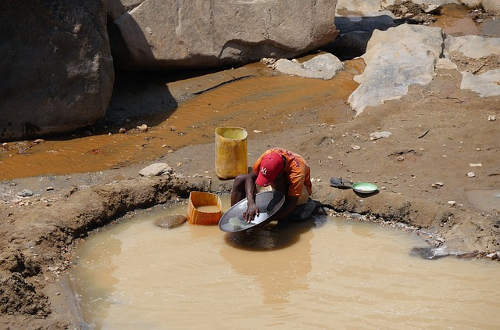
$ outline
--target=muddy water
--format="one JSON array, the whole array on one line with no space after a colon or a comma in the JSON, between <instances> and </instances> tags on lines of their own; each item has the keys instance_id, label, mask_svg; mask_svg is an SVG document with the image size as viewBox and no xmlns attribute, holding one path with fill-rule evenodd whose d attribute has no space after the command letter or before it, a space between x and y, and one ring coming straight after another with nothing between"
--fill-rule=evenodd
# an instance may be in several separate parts
<instances>
[{"instance_id":1,"label":"muddy water","mask_svg":"<svg viewBox=\"0 0 500 330\"><path fill-rule=\"evenodd\" d=\"M363 61L351 61L346 64L346 68L332 80L308 79L284 75L268 76L255 76L229 83L199 95L181 104L173 111L137 120L128 124L130 126L145 124L151 128L146 132L141 132L136 129L131 129L125 134L118 133L119 127L112 128L83 137L69 137L65 139L48 139L43 143L36 144L31 141L10 142L4 147L0 146L0 180L4 180L50 174L58 175L72 173L93 172L122 166L142 160L153 160L171 150L175 150L183 146L213 142L215 128L221 126L244 126L249 133L249 139L255 134L263 134L285 129L284 121L290 126L292 117L295 121L305 120L303 116L314 116L316 122L335 123L349 111L345 102L357 85L351 78L363 71ZM329 111L323 111L325 101L329 104ZM255 67L261 67L265 64L258 63L249 65ZM195 84L197 79L191 79L188 84ZM207 80L211 78L198 77L200 81Z\"/></svg>"},{"instance_id":2,"label":"muddy water","mask_svg":"<svg viewBox=\"0 0 500 330\"><path fill-rule=\"evenodd\" d=\"M423 239L413 234L386 227L339 218L319 216L310 221L274 234L265 230L254 233L228 234L219 230L217 226L199 226L187 224L172 230L156 227L154 222L166 214L184 214L187 205L173 205L144 212L103 229L79 246L71 272L82 316L90 329L175 329L240 328L257 329L268 327L278 329L309 328L407 328L499 329L500 323L498 264L479 260L466 260L450 257L432 261L410 256L409 251L416 246L427 247ZM228 205L228 197L222 203Z\"/></svg>"},{"instance_id":3,"label":"muddy water","mask_svg":"<svg viewBox=\"0 0 500 330\"><path fill-rule=\"evenodd\" d=\"M456 36L475 35L487 37L500 37L500 17L486 17L481 23L477 23L473 20L466 7L458 4L450 4L448 5L444 5L442 10L441 15L437 16L437 21L431 25L433 26L442 28L445 33L452 36Z\"/></svg>"}]
</instances>

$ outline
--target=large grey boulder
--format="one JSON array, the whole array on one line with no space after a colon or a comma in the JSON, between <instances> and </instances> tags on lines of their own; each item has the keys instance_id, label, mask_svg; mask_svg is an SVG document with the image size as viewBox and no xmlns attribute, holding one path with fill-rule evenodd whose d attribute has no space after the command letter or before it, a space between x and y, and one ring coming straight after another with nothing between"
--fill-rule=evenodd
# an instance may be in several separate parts
<instances>
[{"instance_id":1,"label":"large grey boulder","mask_svg":"<svg viewBox=\"0 0 500 330\"><path fill-rule=\"evenodd\" d=\"M362 57L367 65L363 73L353 78L360 84L347 100L358 116L368 106L379 106L386 100L395 99L407 94L409 86L413 84L426 84L432 80L435 64L438 58L442 57L444 36L441 29L415 25L404 24L384 31L375 30L368 44L366 53Z\"/></svg>"},{"instance_id":2,"label":"large grey boulder","mask_svg":"<svg viewBox=\"0 0 500 330\"><path fill-rule=\"evenodd\" d=\"M334 40L337 34L334 23L336 0L325 0L309 1L299 0L283 2L279 1L204 0L178 1L148 0L141 1L127 0L110 0L109 6L111 46L118 65L123 69L154 68L195 68L245 64L265 57L284 58L291 58L315 49Z\"/></svg>"},{"instance_id":3,"label":"large grey boulder","mask_svg":"<svg viewBox=\"0 0 500 330\"><path fill-rule=\"evenodd\" d=\"M336 8L336 12L337 16L353 16L355 15L360 17L363 16L378 16L385 6L394 4L394 0L384 1L386 0L338 0ZM385 14L389 14L386 11Z\"/></svg>"},{"instance_id":4,"label":"large grey boulder","mask_svg":"<svg viewBox=\"0 0 500 330\"><path fill-rule=\"evenodd\" d=\"M113 65L109 47L106 29L106 10L105 1L73 0L59 1L27 0L7 0L2 3L0 29L0 140L26 139L48 134L65 132L92 124L103 116L110 100L114 78Z\"/></svg>"}]
</instances>

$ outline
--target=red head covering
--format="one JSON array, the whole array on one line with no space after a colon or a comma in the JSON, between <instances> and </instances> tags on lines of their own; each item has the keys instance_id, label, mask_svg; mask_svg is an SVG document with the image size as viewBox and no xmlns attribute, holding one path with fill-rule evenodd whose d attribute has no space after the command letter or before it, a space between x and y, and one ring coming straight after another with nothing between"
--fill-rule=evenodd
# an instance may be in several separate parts
<instances>
[{"instance_id":1,"label":"red head covering","mask_svg":"<svg viewBox=\"0 0 500 330\"><path fill-rule=\"evenodd\" d=\"M283 169L284 165L284 161L282 156L279 153L273 152L266 155L262 158L258 175L256 182L260 186L267 186L274 181L278 173Z\"/></svg>"}]
</instances>

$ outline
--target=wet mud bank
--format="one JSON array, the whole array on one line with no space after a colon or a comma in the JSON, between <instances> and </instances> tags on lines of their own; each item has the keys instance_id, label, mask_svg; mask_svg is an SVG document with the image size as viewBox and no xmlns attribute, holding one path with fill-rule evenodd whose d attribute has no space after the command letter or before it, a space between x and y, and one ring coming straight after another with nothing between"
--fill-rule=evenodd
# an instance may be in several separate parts
<instances>
[{"instance_id":1,"label":"wet mud bank","mask_svg":"<svg viewBox=\"0 0 500 330\"><path fill-rule=\"evenodd\" d=\"M5 325L12 328L22 328L24 324L31 328L65 328L71 325L66 315L71 315L67 309L74 305L73 299L67 289L68 284L63 279L64 272L69 268L73 242L78 239L86 237L89 232L106 225L118 217L134 209L145 208L179 198L183 198L189 190L207 190L205 183L195 182L190 183L180 178L163 177L156 179L142 178L112 182L85 188L70 187L59 189L62 195L48 199L43 196L34 197L29 204L5 204L0 207L3 218L0 234L1 240L0 298L2 302L2 319Z\"/></svg>"}]
</instances>

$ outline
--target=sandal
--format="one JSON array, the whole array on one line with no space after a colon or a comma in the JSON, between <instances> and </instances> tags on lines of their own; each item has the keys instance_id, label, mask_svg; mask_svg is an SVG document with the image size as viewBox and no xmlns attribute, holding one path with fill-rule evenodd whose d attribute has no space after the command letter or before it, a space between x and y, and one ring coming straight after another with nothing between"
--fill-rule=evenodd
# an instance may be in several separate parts
<instances>
[{"instance_id":1,"label":"sandal","mask_svg":"<svg viewBox=\"0 0 500 330\"><path fill-rule=\"evenodd\" d=\"M352 188L352 182L348 180L343 180L342 178L336 177L332 177L330 180L330 186L333 187L337 188L344 189Z\"/></svg>"}]
</instances>

